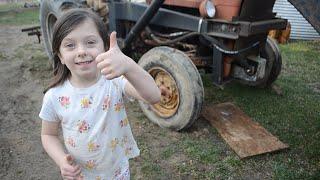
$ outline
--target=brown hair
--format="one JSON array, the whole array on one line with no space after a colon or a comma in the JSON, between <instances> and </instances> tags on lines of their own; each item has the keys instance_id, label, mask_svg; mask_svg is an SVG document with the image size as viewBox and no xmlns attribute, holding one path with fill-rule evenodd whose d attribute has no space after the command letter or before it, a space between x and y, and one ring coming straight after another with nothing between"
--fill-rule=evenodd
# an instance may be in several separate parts
<instances>
[{"instance_id":1,"label":"brown hair","mask_svg":"<svg viewBox=\"0 0 320 180\"><path fill-rule=\"evenodd\" d=\"M86 20L90 19L94 22L99 33L103 41L105 49L107 48L108 37L106 24L104 24L100 17L93 12L85 9L75 8L77 9L72 9L65 12L56 22L53 29L52 44L51 42L52 47L53 57L53 77L52 81L49 85L45 90L44 93L48 90L52 88L62 84L69 78L71 74L70 70L65 66L67 65L62 64L58 56L61 43L64 38L78 26Z\"/></svg>"}]
</instances>

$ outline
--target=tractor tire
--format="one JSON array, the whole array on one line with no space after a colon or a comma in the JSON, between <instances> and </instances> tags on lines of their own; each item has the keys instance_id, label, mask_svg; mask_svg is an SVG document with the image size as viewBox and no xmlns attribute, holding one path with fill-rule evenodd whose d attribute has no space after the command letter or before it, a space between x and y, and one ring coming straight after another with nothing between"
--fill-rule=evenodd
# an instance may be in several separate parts
<instances>
[{"instance_id":1,"label":"tractor tire","mask_svg":"<svg viewBox=\"0 0 320 180\"><path fill-rule=\"evenodd\" d=\"M266 43L265 48L260 54L261 57L265 58L267 62L266 63L265 74L264 78L259 80L259 81L254 82L242 80L239 80L240 83L247 85L261 88L265 88L270 86L277 78L279 75L281 71L282 63L282 59L281 54L276 41L268 36Z\"/></svg>"},{"instance_id":2,"label":"tractor tire","mask_svg":"<svg viewBox=\"0 0 320 180\"><path fill-rule=\"evenodd\" d=\"M51 47L53 28L55 23L65 10L73 8L81 7L77 0L72 0L55 1L49 0L43 0L41 1L40 10L40 21L41 31L43 38L46 52L50 60L53 60L52 47Z\"/></svg>"},{"instance_id":3,"label":"tractor tire","mask_svg":"<svg viewBox=\"0 0 320 180\"><path fill-rule=\"evenodd\" d=\"M204 90L201 77L196 67L188 56L184 53L176 49L164 46L156 47L150 50L142 56L138 63L143 68L154 78L157 85L161 91L161 100L159 103L152 105L139 101L142 110L147 117L153 122L157 124L161 127L168 128L177 131L184 130L191 126L198 117L202 108L204 94Z\"/></svg>"},{"instance_id":4,"label":"tractor tire","mask_svg":"<svg viewBox=\"0 0 320 180\"><path fill-rule=\"evenodd\" d=\"M282 65L282 58L279 47L278 48L277 42L273 39L268 37L267 42L270 46L275 56L271 70L268 78L266 82L264 87L268 87L269 86L276 80L279 75L281 71Z\"/></svg>"}]
</instances>

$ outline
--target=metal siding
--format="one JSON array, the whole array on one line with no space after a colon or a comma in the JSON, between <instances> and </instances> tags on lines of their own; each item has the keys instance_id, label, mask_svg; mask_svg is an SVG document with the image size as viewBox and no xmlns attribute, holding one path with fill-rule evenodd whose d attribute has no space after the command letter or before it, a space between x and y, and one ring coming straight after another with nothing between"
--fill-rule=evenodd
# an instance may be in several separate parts
<instances>
[{"instance_id":1,"label":"metal siding","mask_svg":"<svg viewBox=\"0 0 320 180\"><path fill-rule=\"evenodd\" d=\"M286 0L276 0L273 10L277 15L279 17L285 18L286 20L287 18L291 25L291 30L290 39L299 39L312 40L319 39L320 41L320 35L309 23L300 13L293 5Z\"/></svg>"}]
</instances>

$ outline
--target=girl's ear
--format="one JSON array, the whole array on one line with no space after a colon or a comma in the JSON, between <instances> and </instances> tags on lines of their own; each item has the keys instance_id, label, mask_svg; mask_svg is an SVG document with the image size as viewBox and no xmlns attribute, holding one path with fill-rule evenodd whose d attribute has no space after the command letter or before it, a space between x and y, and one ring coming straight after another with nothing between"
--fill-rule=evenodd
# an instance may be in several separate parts
<instances>
[{"instance_id":1,"label":"girl's ear","mask_svg":"<svg viewBox=\"0 0 320 180\"><path fill-rule=\"evenodd\" d=\"M65 64L63 59L60 53L59 51L58 56L60 60L61 64Z\"/></svg>"}]
</instances>

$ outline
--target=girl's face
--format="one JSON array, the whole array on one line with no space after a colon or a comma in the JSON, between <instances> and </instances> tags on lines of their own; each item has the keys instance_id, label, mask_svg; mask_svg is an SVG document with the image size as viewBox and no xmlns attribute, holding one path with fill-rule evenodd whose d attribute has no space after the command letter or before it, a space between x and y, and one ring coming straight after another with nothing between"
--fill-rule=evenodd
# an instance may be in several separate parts
<instances>
[{"instance_id":1,"label":"girl's face","mask_svg":"<svg viewBox=\"0 0 320 180\"><path fill-rule=\"evenodd\" d=\"M64 38L61 43L59 50L59 57L62 64L65 64L71 73L71 79L75 78L79 80L88 80L97 78L98 71L95 59L99 54L104 52L104 46L102 38L100 36L95 24L92 20L88 19L79 25Z\"/></svg>"}]
</instances>

